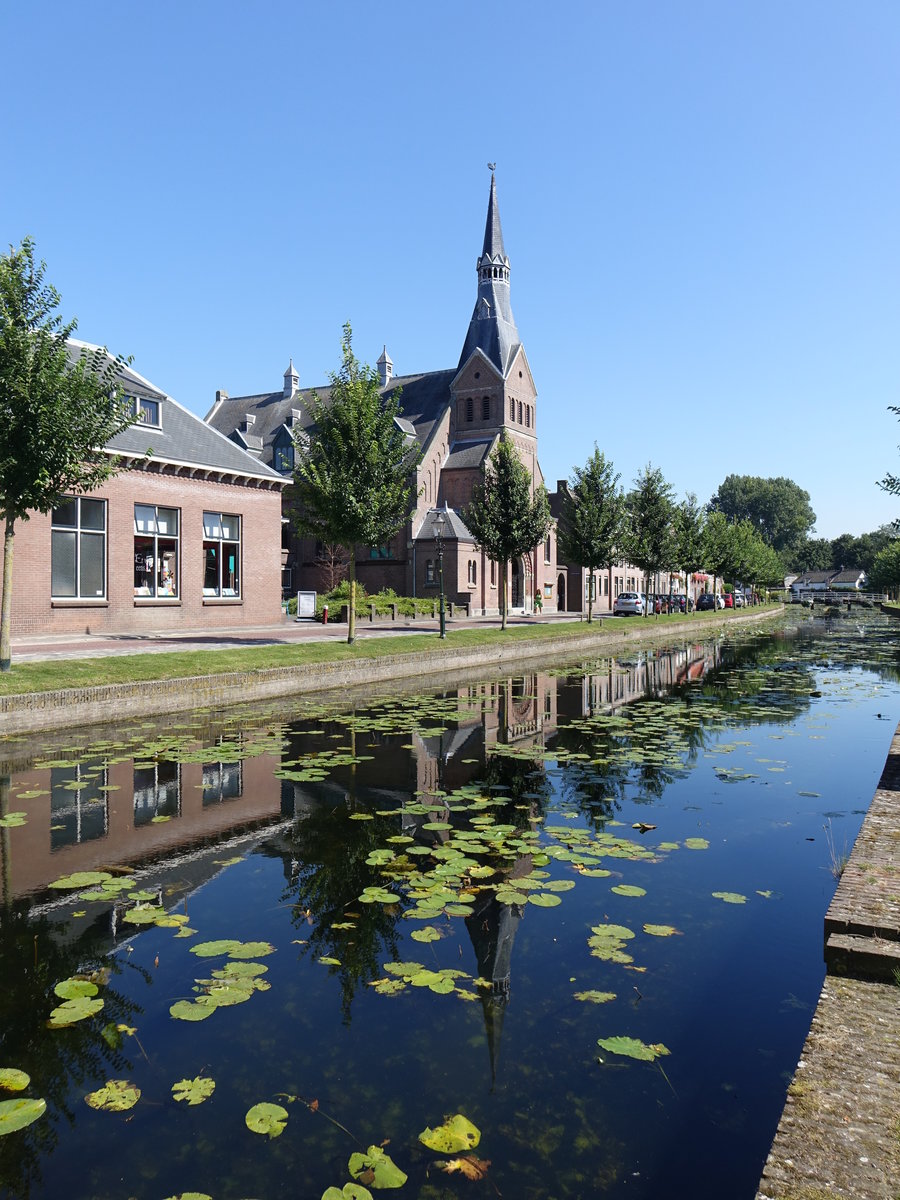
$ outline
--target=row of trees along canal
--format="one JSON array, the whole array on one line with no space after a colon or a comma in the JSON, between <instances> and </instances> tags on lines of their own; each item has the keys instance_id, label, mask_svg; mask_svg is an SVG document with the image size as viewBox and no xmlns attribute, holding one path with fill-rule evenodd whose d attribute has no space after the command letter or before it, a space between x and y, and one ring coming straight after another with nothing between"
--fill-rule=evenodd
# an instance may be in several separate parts
<instances>
[{"instance_id":1,"label":"row of trees along canal","mask_svg":"<svg viewBox=\"0 0 900 1200\"><path fill-rule=\"evenodd\" d=\"M0 514L5 520L4 563L0 601L0 671L11 669L10 629L15 526L34 512L47 513L67 494L90 491L123 467L103 449L113 436L133 423L134 413L117 380L127 360L101 351L70 359L66 343L76 329L75 319L65 323L57 312L61 297L44 279L45 263L35 263L33 241L29 238L0 258ZM642 571L647 592L656 573L699 571L753 585L770 585L782 578L787 549L800 556L815 520L807 494L790 481L729 476L705 508L691 495L678 504L660 470L648 465L625 494L612 465L596 448L583 467L576 467L560 498L559 557L592 572L627 561ZM355 545L383 545L409 520L414 508L408 480L422 453L414 436L399 426L398 394L383 400L376 371L355 359L350 324L343 328L341 369L331 376L328 400L314 397L312 430L298 436L294 485L300 528L326 543L346 547L350 588L348 642L355 639ZM542 543L553 523L546 490L533 482L509 441L500 439L462 516L480 548L501 567L501 626L506 627L506 580L509 563ZM889 475L881 486L900 492L900 484ZM900 548L893 545L896 573L900 584ZM589 620L594 601L589 588Z\"/></svg>"}]
</instances>

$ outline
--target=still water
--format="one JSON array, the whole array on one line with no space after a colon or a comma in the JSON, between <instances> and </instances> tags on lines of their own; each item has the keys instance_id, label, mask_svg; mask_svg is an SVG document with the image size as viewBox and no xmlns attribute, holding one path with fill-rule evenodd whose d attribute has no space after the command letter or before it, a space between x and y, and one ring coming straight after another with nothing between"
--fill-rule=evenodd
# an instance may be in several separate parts
<instances>
[{"instance_id":1,"label":"still water","mask_svg":"<svg viewBox=\"0 0 900 1200\"><path fill-rule=\"evenodd\" d=\"M346 709L311 704L220 713L61 736L36 748L24 738L0 741L3 901L0 923L0 1069L20 1071L0 1093L0 1196L158 1200L184 1195L299 1200L374 1195L399 1184L398 1196L425 1198L752 1197L822 983L822 921L836 884L834 864L852 846L900 716L900 630L884 618L819 620L802 613L776 634L750 634L462 686L436 694L396 695ZM476 1131L443 1154L418 1137L459 1113ZM4 1135L11 1099L34 1121ZM119 1081L120 1111L103 1108L108 1082Z\"/></svg>"}]
</instances>

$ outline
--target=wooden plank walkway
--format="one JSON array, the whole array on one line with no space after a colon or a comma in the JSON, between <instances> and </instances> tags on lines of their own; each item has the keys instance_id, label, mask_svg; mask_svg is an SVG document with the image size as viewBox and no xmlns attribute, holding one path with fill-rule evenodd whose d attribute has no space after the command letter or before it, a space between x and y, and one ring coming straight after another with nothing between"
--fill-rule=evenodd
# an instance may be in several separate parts
<instances>
[{"instance_id":1,"label":"wooden plank walkway","mask_svg":"<svg viewBox=\"0 0 900 1200\"><path fill-rule=\"evenodd\" d=\"M756 1200L823 1200L836 1196L856 1200L900 1200L900 726L894 736L879 785L825 919L825 959L828 972L761 1181Z\"/></svg>"}]
</instances>

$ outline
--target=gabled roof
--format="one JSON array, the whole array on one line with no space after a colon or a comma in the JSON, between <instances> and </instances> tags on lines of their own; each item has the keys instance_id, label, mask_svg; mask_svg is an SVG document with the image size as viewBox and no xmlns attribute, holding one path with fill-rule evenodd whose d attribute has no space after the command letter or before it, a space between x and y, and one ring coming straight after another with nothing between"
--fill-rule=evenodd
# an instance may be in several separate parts
<instances>
[{"instance_id":1,"label":"gabled roof","mask_svg":"<svg viewBox=\"0 0 900 1200\"><path fill-rule=\"evenodd\" d=\"M465 541L474 542L473 536L458 513L454 510L446 506L438 509L429 509L425 514L422 524L414 535L416 540L434 540L437 536L437 528L436 521L439 515L443 520L441 535L444 542Z\"/></svg>"},{"instance_id":2,"label":"gabled roof","mask_svg":"<svg viewBox=\"0 0 900 1200\"><path fill-rule=\"evenodd\" d=\"M161 424L158 428L136 423L110 440L105 449L127 456L141 458L148 457L154 462L205 469L237 476L282 482L281 477L203 421L127 365L120 372L121 384L126 394L156 400L160 405ZM70 359L75 360L85 351L91 352L102 348L74 339L69 339L68 348Z\"/></svg>"}]
</instances>

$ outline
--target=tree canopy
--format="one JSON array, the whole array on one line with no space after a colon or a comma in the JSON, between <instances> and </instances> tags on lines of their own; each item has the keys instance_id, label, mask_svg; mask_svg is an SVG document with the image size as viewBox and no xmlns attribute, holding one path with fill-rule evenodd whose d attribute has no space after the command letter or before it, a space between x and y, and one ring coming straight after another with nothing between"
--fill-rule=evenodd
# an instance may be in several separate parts
<instances>
[{"instance_id":1,"label":"tree canopy","mask_svg":"<svg viewBox=\"0 0 900 1200\"><path fill-rule=\"evenodd\" d=\"M343 326L341 368L330 376L330 392L327 398L311 395L312 428L295 439L295 467L292 494L297 506L296 521L299 529L326 543L346 548L350 589L348 643L355 640L356 545L383 546L410 518L415 507L410 476L422 453L416 440L398 425L398 393L383 399L377 369L357 361L352 349L352 330L349 322Z\"/></svg>"},{"instance_id":2,"label":"tree canopy","mask_svg":"<svg viewBox=\"0 0 900 1200\"><path fill-rule=\"evenodd\" d=\"M709 512L721 512L730 522L749 521L767 544L780 553L788 550L807 537L815 524L816 516L811 507L809 494L790 479L782 477L764 479L760 477L728 475L708 503Z\"/></svg>"},{"instance_id":3,"label":"tree canopy","mask_svg":"<svg viewBox=\"0 0 900 1200\"><path fill-rule=\"evenodd\" d=\"M461 514L477 545L494 561L500 565L501 629L507 627L507 571L509 562L531 551L544 540L552 524L548 496L542 484L532 492L531 477L511 441L504 435L484 465L481 480L474 486L471 503Z\"/></svg>"},{"instance_id":4,"label":"tree canopy","mask_svg":"<svg viewBox=\"0 0 900 1200\"><path fill-rule=\"evenodd\" d=\"M58 311L61 299L54 286L44 282L46 263L35 261L33 240L25 237L20 246L0 258L0 514L5 520L3 583L0 604L0 670L10 669L10 633L15 525L33 512L48 513L65 494L91 492L122 466L105 448L110 439L134 422L131 402L124 397L118 380L128 359L110 356L105 348L84 351L73 363L66 343L77 327L74 319L64 323Z\"/></svg>"},{"instance_id":5,"label":"tree canopy","mask_svg":"<svg viewBox=\"0 0 900 1200\"><path fill-rule=\"evenodd\" d=\"M558 545L562 558L583 567L592 577L595 570L612 566L623 541L625 508L624 495L618 486L619 476L596 445L584 467L575 467L568 485L561 488ZM588 590L588 622L592 620L594 592L592 586Z\"/></svg>"},{"instance_id":6,"label":"tree canopy","mask_svg":"<svg viewBox=\"0 0 900 1200\"><path fill-rule=\"evenodd\" d=\"M646 579L659 571L674 568L675 544L673 524L675 512L672 490L660 470L648 464L634 482L634 488L629 494L626 501L627 510L625 543L623 548L629 560L642 571ZM649 584L644 590L649 592Z\"/></svg>"}]
</instances>

